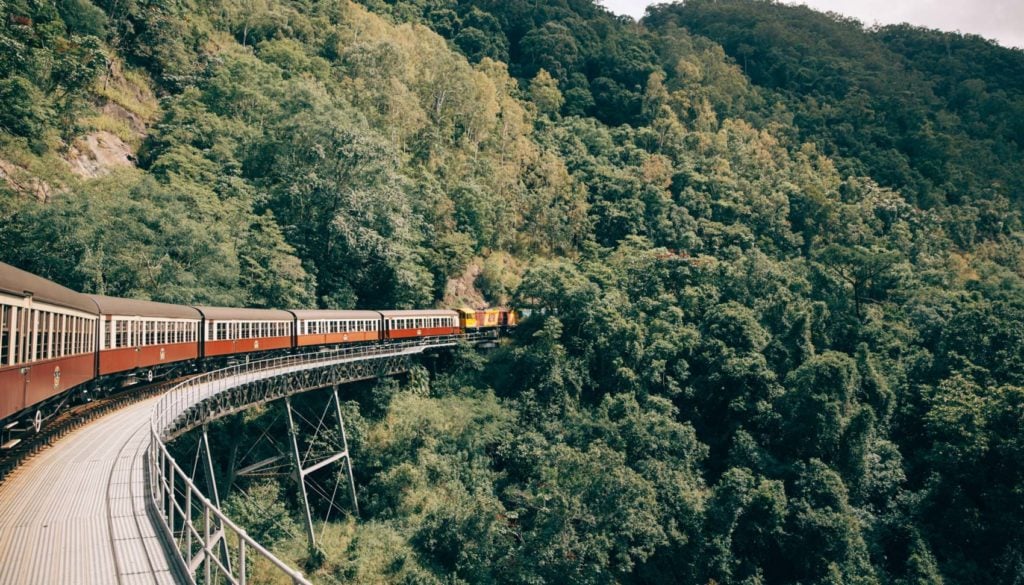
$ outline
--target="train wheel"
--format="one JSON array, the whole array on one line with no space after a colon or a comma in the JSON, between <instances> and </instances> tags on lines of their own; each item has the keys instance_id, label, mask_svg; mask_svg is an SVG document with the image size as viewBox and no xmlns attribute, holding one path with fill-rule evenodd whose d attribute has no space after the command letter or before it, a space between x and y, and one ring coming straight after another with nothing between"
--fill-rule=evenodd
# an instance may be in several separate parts
<instances>
[{"instance_id":1,"label":"train wheel","mask_svg":"<svg viewBox=\"0 0 1024 585\"><path fill-rule=\"evenodd\" d=\"M147 371L146 378L147 382L152 382L154 378L154 374L152 369Z\"/></svg>"},{"instance_id":2,"label":"train wheel","mask_svg":"<svg viewBox=\"0 0 1024 585\"><path fill-rule=\"evenodd\" d=\"M41 430L43 419L41 410L36 410L32 423L33 431L37 433Z\"/></svg>"}]
</instances>

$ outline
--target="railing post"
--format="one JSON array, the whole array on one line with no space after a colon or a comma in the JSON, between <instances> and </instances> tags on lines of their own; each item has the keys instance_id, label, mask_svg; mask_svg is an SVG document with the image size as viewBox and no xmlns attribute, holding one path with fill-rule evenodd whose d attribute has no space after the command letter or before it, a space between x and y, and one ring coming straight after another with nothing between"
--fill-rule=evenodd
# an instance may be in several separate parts
<instances>
[{"instance_id":1,"label":"railing post","mask_svg":"<svg viewBox=\"0 0 1024 585\"><path fill-rule=\"evenodd\" d=\"M168 518L168 524L172 538L174 537L175 525L175 504L174 479L175 475L172 467L169 471L169 473L165 479L168 490L168 496L169 502L167 518Z\"/></svg>"},{"instance_id":2,"label":"railing post","mask_svg":"<svg viewBox=\"0 0 1024 585\"><path fill-rule=\"evenodd\" d=\"M210 508L203 502L204 516L204 525L203 560L204 566L205 584L211 584L211 559L210 534L211 523L210 518Z\"/></svg>"},{"instance_id":3,"label":"railing post","mask_svg":"<svg viewBox=\"0 0 1024 585\"><path fill-rule=\"evenodd\" d=\"M247 585L247 572L246 549L246 541L240 533L239 538L239 553L238 557L239 569L239 580L238 578L239 585Z\"/></svg>"},{"instance_id":4,"label":"railing post","mask_svg":"<svg viewBox=\"0 0 1024 585\"><path fill-rule=\"evenodd\" d=\"M185 558L190 559L192 556L192 542L194 526L192 520L192 488L186 480L186 498L184 524L185 536Z\"/></svg>"}]
</instances>

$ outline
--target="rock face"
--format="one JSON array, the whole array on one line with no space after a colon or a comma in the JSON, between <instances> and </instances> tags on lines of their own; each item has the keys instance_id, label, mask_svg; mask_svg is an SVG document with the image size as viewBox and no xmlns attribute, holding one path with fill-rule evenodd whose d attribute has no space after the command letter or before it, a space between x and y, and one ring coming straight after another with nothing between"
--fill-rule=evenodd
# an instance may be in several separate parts
<instances>
[{"instance_id":1,"label":"rock face","mask_svg":"<svg viewBox=\"0 0 1024 585\"><path fill-rule=\"evenodd\" d=\"M89 134L78 140L69 150L67 157L71 170L75 174L85 178L95 178L108 174L114 169L135 166L135 158L131 148L119 137L107 131L98 131Z\"/></svg>"},{"instance_id":2,"label":"rock face","mask_svg":"<svg viewBox=\"0 0 1024 585\"><path fill-rule=\"evenodd\" d=\"M33 197L42 202L49 202L57 190L50 184L34 176L26 169L16 164L6 160L0 159L0 181L2 181L15 192L23 196Z\"/></svg>"},{"instance_id":3,"label":"rock face","mask_svg":"<svg viewBox=\"0 0 1024 585\"><path fill-rule=\"evenodd\" d=\"M443 306L452 307L470 306L475 308L488 306L487 301L475 284L482 271L482 265L480 261L476 260L469 263L461 275L449 279L446 284L444 296L442 302Z\"/></svg>"}]
</instances>

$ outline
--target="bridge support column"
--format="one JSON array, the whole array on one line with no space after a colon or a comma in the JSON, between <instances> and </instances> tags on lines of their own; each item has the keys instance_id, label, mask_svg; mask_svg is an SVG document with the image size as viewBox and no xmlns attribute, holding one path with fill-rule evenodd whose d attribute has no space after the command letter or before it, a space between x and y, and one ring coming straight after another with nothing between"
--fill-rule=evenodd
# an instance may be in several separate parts
<instances>
[{"instance_id":1,"label":"bridge support column","mask_svg":"<svg viewBox=\"0 0 1024 585\"><path fill-rule=\"evenodd\" d=\"M338 389L336 385L332 389L334 402L335 402L340 433L342 442L343 453L349 484L351 501L353 506L354 513L358 519L360 514L359 509L354 478L351 458L347 441L347 437L340 402L338 395Z\"/></svg>"},{"instance_id":2,"label":"bridge support column","mask_svg":"<svg viewBox=\"0 0 1024 585\"><path fill-rule=\"evenodd\" d=\"M294 421L292 405L290 396L286 396L285 399L287 414L287 419L292 448L293 461L296 477L296 481L298 485L303 507L306 532L307 532L308 544L311 551L316 550L315 535L305 482L305 475L302 464L298 443L298 432Z\"/></svg>"},{"instance_id":3,"label":"bridge support column","mask_svg":"<svg viewBox=\"0 0 1024 585\"><path fill-rule=\"evenodd\" d=\"M332 387L328 402L313 434L306 442L313 444L320 432L325 429L324 420L330 407L330 401L334 402L340 446L340 450L332 453L318 453L319 460L308 467L301 453L299 445L299 433L290 396L285 398L288 425L295 476L303 506L305 524L310 551L316 553L316 540L307 488L307 476L335 462L340 462L346 475L354 514L358 517L359 511L352 464L342 410L337 385ZM330 508L335 507L332 493L327 514L330 515ZM321 495L326 495L325 491L321 490Z\"/></svg>"},{"instance_id":4,"label":"bridge support column","mask_svg":"<svg viewBox=\"0 0 1024 585\"><path fill-rule=\"evenodd\" d=\"M200 444L199 448L204 452L204 474L206 478L207 486L213 502L217 509L222 509L214 469L208 434L208 424L203 424ZM216 527L213 536L215 542L207 542L205 547L208 553L212 551L214 546L219 544L218 548L222 557L222 562L229 573L231 572L231 558L223 526L219 518L215 518Z\"/></svg>"}]
</instances>

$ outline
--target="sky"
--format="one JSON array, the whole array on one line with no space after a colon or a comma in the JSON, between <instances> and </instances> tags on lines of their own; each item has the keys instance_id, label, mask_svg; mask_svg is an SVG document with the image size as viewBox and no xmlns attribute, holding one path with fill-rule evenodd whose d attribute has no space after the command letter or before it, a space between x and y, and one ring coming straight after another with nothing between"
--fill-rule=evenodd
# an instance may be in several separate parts
<instances>
[{"instance_id":1,"label":"sky","mask_svg":"<svg viewBox=\"0 0 1024 585\"><path fill-rule=\"evenodd\" d=\"M857 18L867 26L874 24L889 24L905 22L930 28L976 34L997 41L1003 46L1024 48L1024 0L785 0L787 4L805 4L819 11L831 11ZM616 14L628 14L636 18L642 17L646 6L655 2L651 0L600 0L602 4Z\"/></svg>"}]
</instances>

